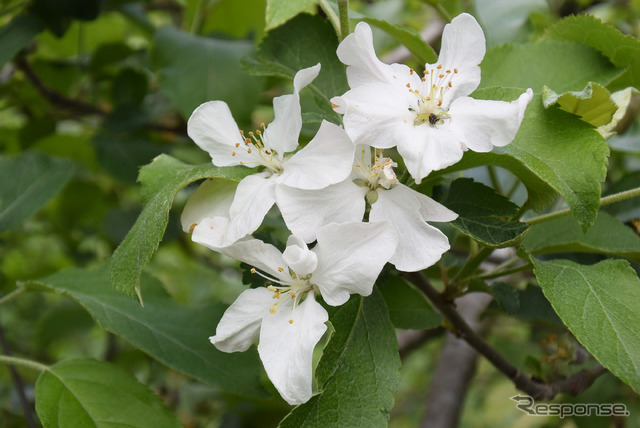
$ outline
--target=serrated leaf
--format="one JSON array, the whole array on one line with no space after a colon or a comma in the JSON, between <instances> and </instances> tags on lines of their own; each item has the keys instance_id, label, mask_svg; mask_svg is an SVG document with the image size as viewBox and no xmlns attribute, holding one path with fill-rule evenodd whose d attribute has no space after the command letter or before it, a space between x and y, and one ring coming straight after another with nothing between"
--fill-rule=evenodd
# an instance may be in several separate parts
<instances>
[{"instance_id":1,"label":"serrated leaf","mask_svg":"<svg viewBox=\"0 0 640 428\"><path fill-rule=\"evenodd\" d=\"M490 286L492 290L498 305L501 309L510 314L516 314L520 307L520 295L518 291L508 283L502 282L495 282Z\"/></svg>"},{"instance_id":2,"label":"serrated leaf","mask_svg":"<svg viewBox=\"0 0 640 428\"><path fill-rule=\"evenodd\" d=\"M582 345L604 366L635 390L640 393L640 317L640 280L635 272L625 260L605 260L593 265L585 266L566 260L556 260L545 262L533 260L535 274L545 294L560 317Z\"/></svg>"},{"instance_id":3,"label":"serrated leaf","mask_svg":"<svg viewBox=\"0 0 640 428\"><path fill-rule=\"evenodd\" d=\"M77 359L60 362L52 366L38 377L35 390L36 402L36 410L44 427L51 428L77 426L102 428L118 426L137 427L143 428L151 426L160 428L181 426L175 415L170 412L156 395L144 385L138 382L134 376L113 364L92 359Z\"/></svg>"},{"instance_id":4,"label":"serrated leaf","mask_svg":"<svg viewBox=\"0 0 640 428\"><path fill-rule=\"evenodd\" d=\"M255 350L242 353L228 354L218 351L208 340L226 308L221 304L211 304L194 307L181 306L174 302L157 280L147 276L143 277L142 281L146 296L144 309L137 302L110 287L108 265L98 269L90 270L76 268L64 270L43 279L25 283L26 287L37 287L67 295L82 305L92 316L101 327L127 340L134 346L170 367L203 382L220 386L229 392L257 397L263 393L259 385L259 363Z\"/></svg>"},{"instance_id":5,"label":"serrated leaf","mask_svg":"<svg viewBox=\"0 0 640 428\"><path fill-rule=\"evenodd\" d=\"M439 327L443 321L442 315L434 311L425 296L409 283L395 276L390 276L386 282L378 287L378 288L386 303L391 321L396 328L405 329L425 329Z\"/></svg>"},{"instance_id":6,"label":"serrated leaf","mask_svg":"<svg viewBox=\"0 0 640 428\"><path fill-rule=\"evenodd\" d=\"M336 330L325 348L316 372L317 381L322 392L313 396L308 402L295 408L280 424L280 428L288 428L341 426L348 427L386 427L399 382L400 361L398 354L398 345L394 329L389 319L384 301L375 288L371 296L364 298L356 296L336 311L330 320Z\"/></svg>"},{"instance_id":7,"label":"serrated leaf","mask_svg":"<svg viewBox=\"0 0 640 428\"><path fill-rule=\"evenodd\" d=\"M606 168L609 149L603 137L591 126L575 116L556 108L545 109L539 96L535 96L528 107L522 124L513 142L504 147L494 148L494 152L506 154L520 161L524 167L528 169L561 194L585 232L595 221L599 207L600 193L600 184L606 176ZM476 97L483 99L514 100L522 90L493 88L475 92Z\"/></svg>"},{"instance_id":8,"label":"serrated leaf","mask_svg":"<svg viewBox=\"0 0 640 428\"><path fill-rule=\"evenodd\" d=\"M158 71L160 89L166 94L186 118L202 103L212 100L222 100L228 104L237 121L243 122L248 119L260 97L261 81L245 73L240 66L240 59L254 49L249 41L229 40L222 40L194 35L169 26L159 28L155 33L153 48L151 54L151 62Z\"/></svg>"},{"instance_id":9,"label":"serrated leaf","mask_svg":"<svg viewBox=\"0 0 640 428\"><path fill-rule=\"evenodd\" d=\"M579 91L571 91L560 94L558 94L548 87L543 87L542 93L543 105L547 108L553 105L558 104L561 109L570 113L578 115L586 122L596 127L608 124L613 118L614 113L618 110L616 103L611 99L611 95L609 91L601 85L589 82L583 90Z\"/></svg>"},{"instance_id":10,"label":"serrated leaf","mask_svg":"<svg viewBox=\"0 0 640 428\"><path fill-rule=\"evenodd\" d=\"M532 226L523 241L522 245L530 254L542 254L566 252L593 252L621 256L640 261L640 237L634 231L607 213L600 211L594 225L584 234L574 217L565 216Z\"/></svg>"},{"instance_id":11,"label":"serrated leaf","mask_svg":"<svg viewBox=\"0 0 640 428\"><path fill-rule=\"evenodd\" d=\"M266 25L265 30L269 30L278 26L284 23L298 14L319 2L316 0L267 0L266 13Z\"/></svg>"},{"instance_id":12,"label":"serrated leaf","mask_svg":"<svg viewBox=\"0 0 640 428\"><path fill-rule=\"evenodd\" d=\"M333 123L341 123L340 116L332 110L329 99L334 96L340 95L348 90L345 67L337 58L336 51L338 44L338 40L334 30L330 23L317 15L300 14L283 25L268 32L258 47L256 56L257 60L246 59L242 62L247 71L256 75L272 75L291 78L301 69L321 63L321 70L317 78L308 87L314 96L318 105L327 116L333 117ZM304 33L304 37L299 36Z\"/></svg>"},{"instance_id":13,"label":"serrated leaf","mask_svg":"<svg viewBox=\"0 0 640 428\"><path fill-rule=\"evenodd\" d=\"M532 88L535 93L540 93L544 85L548 86L559 92L579 90L585 87L589 81L606 85L618 76L622 72L610 63L607 59L594 49L574 42L551 40L546 40L537 43L515 44L507 44L496 46L488 51L481 65L482 76L479 88L499 87Z\"/></svg>"},{"instance_id":14,"label":"serrated leaf","mask_svg":"<svg viewBox=\"0 0 640 428\"><path fill-rule=\"evenodd\" d=\"M0 157L0 232L8 229L27 219L38 211L53 197L57 194L73 174L73 164L67 160L47 156L37 152L27 152L18 156L12 157Z\"/></svg>"},{"instance_id":15,"label":"serrated leaf","mask_svg":"<svg viewBox=\"0 0 640 428\"><path fill-rule=\"evenodd\" d=\"M623 89L630 86L640 89L640 42L635 37L623 34L611 25L604 23L594 16L586 14L566 17L547 30L544 37L555 40L567 40L580 43L595 49L610 60L615 66L627 69L608 86L612 90Z\"/></svg>"},{"instance_id":16,"label":"serrated leaf","mask_svg":"<svg viewBox=\"0 0 640 428\"><path fill-rule=\"evenodd\" d=\"M524 223L508 220L517 214L519 208L505 197L496 193L493 189L466 177L454 181L451 185L446 199L441 203L458 214L458 218L451 223L454 227L476 240L488 246L509 246L522 235L529 227Z\"/></svg>"},{"instance_id":17,"label":"serrated leaf","mask_svg":"<svg viewBox=\"0 0 640 428\"><path fill-rule=\"evenodd\" d=\"M407 28L401 27L379 19L364 17L362 18L352 19L352 21L363 21L384 31L395 38L407 48L416 58L421 64L433 64L437 62L438 57L433 48L426 43L417 33Z\"/></svg>"},{"instance_id":18,"label":"serrated leaf","mask_svg":"<svg viewBox=\"0 0 640 428\"><path fill-rule=\"evenodd\" d=\"M157 248L161 240L167 225L169 213L174 197L180 189L192 182L205 178L225 178L233 180L240 180L253 171L249 168L239 167L219 168L210 164L200 165L187 165L178 160L167 155L160 155L152 163L143 167L140 172L139 180L142 184L141 192L145 203L144 207L136 222L114 253L111 265L111 280L114 287L118 290L131 295L137 295L142 302L138 287L138 283L142 270Z\"/></svg>"}]
</instances>

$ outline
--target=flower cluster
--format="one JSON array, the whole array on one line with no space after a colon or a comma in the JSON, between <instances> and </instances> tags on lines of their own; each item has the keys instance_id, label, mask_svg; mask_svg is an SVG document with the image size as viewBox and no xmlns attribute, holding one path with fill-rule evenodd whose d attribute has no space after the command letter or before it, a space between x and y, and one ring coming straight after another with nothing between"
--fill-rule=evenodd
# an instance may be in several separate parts
<instances>
[{"instance_id":1,"label":"flower cluster","mask_svg":"<svg viewBox=\"0 0 640 428\"><path fill-rule=\"evenodd\" d=\"M268 377L289 404L305 403L312 395L312 351L326 331L327 312L315 299L319 296L330 306L344 305L351 294L369 295L382 268L388 261L401 271L418 271L435 264L450 247L446 235L427 222L450 222L458 215L427 196L399 182L394 169L399 165L382 151L395 146L416 184L434 170L442 169L460 160L465 150L485 152L513 141L533 94L530 89L513 102L478 100L468 97L480 83L480 67L485 51L484 34L474 18L463 13L445 27L438 64L427 64L421 73L401 64L383 64L375 55L370 28L363 22L338 47L337 57L345 64L350 91L331 100L334 109L342 115L345 128L323 121L315 137L303 148L296 152L302 123L299 93L320 73L320 64L300 70L294 77L293 93L273 99L274 121L248 134L239 130L225 102L212 101L197 107L188 122L188 135L211 156L214 166L244 165L257 171L236 184L225 180L206 180L189 199L182 216L183 230L192 233L193 241L253 266L252 272L265 277L270 285L244 291L225 313L210 341L223 352L246 351L255 341ZM251 236L275 203L291 233L284 252Z\"/></svg>"}]
</instances>

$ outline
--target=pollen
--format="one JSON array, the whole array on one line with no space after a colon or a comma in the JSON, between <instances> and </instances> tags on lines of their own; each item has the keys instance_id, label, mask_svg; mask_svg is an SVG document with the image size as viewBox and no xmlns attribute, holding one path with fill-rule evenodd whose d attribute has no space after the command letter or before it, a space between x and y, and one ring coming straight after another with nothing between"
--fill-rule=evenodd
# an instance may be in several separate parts
<instances>
[{"instance_id":1,"label":"pollen","mask_svg":"<svg viewBox=\"0 0 640 428\"><path fill-rule=\"evenodd\" d=\"M251 268L250 272L253 274L257 273L256 272L256 269L255 268Z\"/></svg>"},{"instance_id":2,"label":"pollen","mask_svg":"<svg viewBox=\"0 0 640 428\"><path fill-rule=\"evenodd\" d=\"M334 108L334 109L339 107L341 106L336 104L332 102L331 103L332 108Z\"/></svg>"},{"instance_id":3,"label":"pollen","mask_svg":"<svg viewBox=\"0 0 640 428\"><path fill-rule=\"evenodd\" d=\"M436 68L439 70L440 69L442 69L442 65L440 64L438 64Z\"/></svg>"},{"instance_id":4,"label":"pollen","mask_svg":"<svg viewBox=\"0 0 640 428\"><path fill-rule=\"evenodd\" d=\"M236 156L236 152L234 150L232 153L232 156Z\"/></svg>"},{"instance_id":5,"label":"pollen","mask_svg":"<svg viewBox=\"0 0 640 428\"><path fill-rule=\"evenodd\" d=\"M247 145L252 141L248 138L246 138L244 141L245 145Z\"/></svg>"},{"instance_id":6,"label":"pollen","mask_svg":"<svg viewBox=\"0 0 640 428\"><path fill-rule=\"evenodd\" d=\"M413 75L414 71L413 69L410 69L410 75Z\"/></svg>"},{"instance_id":7,"label":"pollen","mask_svg":"<svg viewBox=\"0 0 640 428\"><path fill-rule=\"evenodd\" d=\"M293 324L294 320L292 319L291 318L288 322L290 323L288 324Z\"/></svg>"},{"instance_id":8,"label":"pollen","mask_svg":"<svg viewBox=\"0 0 640 428\"><path fill-rule=\"evenodd\" d=\"M248 148L247 153L250 153L248 154L252 153L252 152L251 148Z\"/></svg>"},{"instance_id":9,"label":"pollen","mask_svg":"<svg viewBox=\"0 0 640 428\"><path fill-rule=\"evenodd\" d=\"M277 311L277 307L274 305L269 308L269 312L272 314L275 314Z\"/></svg>"},{"instance_id":10,"label":"pollen","mask_svg":"<svg viewBox=\"0 0 640 428\"><path fill-rule=\"evenodd\" d=\"M430 74L429 73L429 71L428 70L424 70L423 74L426 75Z\"/></svg>"},{"instance_id":11,"label":"pollen","mask_svg":"<svg viewBox=\"0 0 640 428\"><path fill-rule=\"evenodd\" d=\"M285 270L281 267L279 267L277 268L279 272L283 272Z\"/></svg>"},{"instance_id":12,"label":"pollen","mask_svg":"<svg viewBox=\"0 0 640 428\"><path fill-rule=\"evenodd\" d=\"M291 292L290 295L292 299L295 299L296 298L296 294L295 292Z\"/></svg>"},{"instance_id":13,"label":"pollen","mask_svg":"<svg viewBox=\"0 0 640 428\"><path fill-rule=\"evenodd\" d=\"M422 77L421 81L422 80L424 83L426 81L426 77Z\"/></svg>"},{"instance_id":14,"label":"pollen","mask_svg":"<svg viewBox=\"0 0 640 428\"><path fill-rule=\"evenodd\" d=\"M438 76L439 78L443 78L444 76L444 74L439 74Z\"/></svg>"},{"instance_id":15,"label":"pollen","mask_svg":"<svg viewBox=\"0 0 640 428\"><path fill-rule=\"evenodd\" d=\"M254 134L253 132L249 132L248 134L251 138L252 136L253 138Z\"/></svg>"},{"instance_id":16,"label":"pollen","mask_svg":"<svg viewBox=\"0 0 640 428\"><path fill-rule=\"evenodd\" d=\"M240 146L240 143L236 143L235 146L236 148Z\"/></svg>"},{"instance_id":17,"label":"pollen","mask_svg":"<svg viewBox=\"0 0 640 428\"><path fill-rule=\"evenodd\" d=\"M407 83L406 86L408 88L410 88L410 83Z\"/></svg>"},{"instance_id":18,"label":"pollen","mask_svg":"<svg viewBox=\"0 0 640 428\"><path fill-rule=\"evenodd\" d=\"M454 68L454 73L458 74L456 73L458 73L458 69L456 68Z\"/></svg>"}]
</instances>

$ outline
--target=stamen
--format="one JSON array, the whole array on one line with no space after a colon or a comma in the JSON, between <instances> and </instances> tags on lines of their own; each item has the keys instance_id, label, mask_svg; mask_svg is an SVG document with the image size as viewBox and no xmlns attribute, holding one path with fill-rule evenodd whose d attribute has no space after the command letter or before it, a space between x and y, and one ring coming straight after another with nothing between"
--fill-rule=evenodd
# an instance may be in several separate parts
<instances>
[{"instance_id":1,"label":"stamen","mask_svg":"<svg viewBox=\"0 0 640 428\"><path fill-rule=\"evenodd\" d=\"M288 324L293 324L294 320L292 319L291 318L288 322L290 323Z\"/></svg>"},{"instance_id":2,"label":"stamen","mask_svg":"<svg viewBox=\"0 0 640 428\"><path fill-rule=\"evenodd\" d=\"M276 269L280 272L283 272L284 270L284 268L280 267L279 267Z\"/></svg>"},{"instance_id":3,"label":"stamen","mask_svg":"<svg viewBox=\"0 0 640 428\"><path fill-rule=\"evenodd\" d=\"M193 233L194 230L197 225L197 223L194 223L190 225L189 229L189 233Z\"/></svg>"},{"instance_id":4,"label":"stamen","mask_svg":"<svg viewBox=\"0 0 640 428\"><path fill-rule=\"evenodd\" d=\"M236 152L234 150L232 153L232 156L236 156Z\"/></svg>"}]
</instances>

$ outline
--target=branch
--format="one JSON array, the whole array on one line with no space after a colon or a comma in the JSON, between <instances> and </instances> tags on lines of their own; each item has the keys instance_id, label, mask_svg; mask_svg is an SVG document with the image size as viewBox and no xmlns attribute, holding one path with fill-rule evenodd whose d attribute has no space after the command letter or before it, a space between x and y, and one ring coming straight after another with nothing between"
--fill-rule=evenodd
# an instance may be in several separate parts
<instances>
[{"instance_id":1,"label":"branch","mask_svg":"<svg viewBox=\"0 0 640 428\"><path fill-rule=\"evenodd\" d=\"M425 330L408 330L399 332L397 336L399 344L399 350L400 358L403 359L413 351L417 349L430 340L440 336L446 332L446 328L439 326L434 328Z\"/></svg>"},{"instance_id":2,"label":"branch","mask_svg":"<svg viewBox=\"0 0 640 428\"><path fill-rule=\"evenodd\" d=\"M535 381L512 365L508 360L474 331L460 315L452 303L448 303L443 300L438 292L422 274L416 272L412 273L404 273L403 276L421 290L441 313L446 317L455 330L455 334L463 339L501 372L514 382L516 387L537 400L550 400L560 392L575 395L585 390L601 375L608 370L600 365L575 373L562 380L553 382L547 384Z\"/></svg>"}]
</instances>

